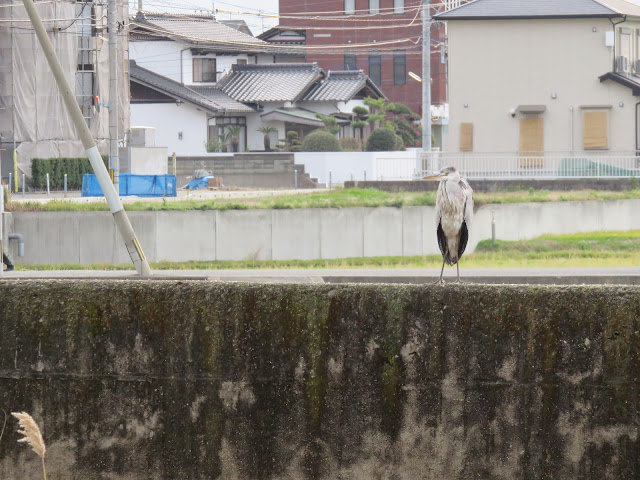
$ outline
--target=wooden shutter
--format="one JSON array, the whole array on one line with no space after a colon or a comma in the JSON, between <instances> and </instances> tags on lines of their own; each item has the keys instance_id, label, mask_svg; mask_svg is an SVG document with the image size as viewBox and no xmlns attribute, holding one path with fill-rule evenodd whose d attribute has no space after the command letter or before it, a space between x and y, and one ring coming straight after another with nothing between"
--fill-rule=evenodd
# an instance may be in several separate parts
<instances>
[{"instance_id":1,"label":"wooden shutter","mask_svg":"<svg viewBox=\"0 0 640 480\"><path fill-rule=\"evenodd\" d=\"M583 143L584 149L607 149L608 147L607 111L588 111L583 113Z\"/></svg>"},{"instance_id":2,"label":"wooden shutter","mask_svg":"<svg viewBox=\"0 0 640 480\"><path fill-rule=\"evenodd\" d=\"M460 151L472 151L473 147L473 123L467 122L469 123L464 122L460 124Z\"/></svg>"},{"instance_id":3,"label":"wooden shutter","mask_svg":"<svg viewBox=\"0 0 640 480\"><path fill-rule=\"evenodd\" d=\"M202 82L202 59L200 58L194 58L192 63L193 67L193 82Z\"/></svg>"},{"instance_id":4,"label":"wooden shutter","mask_svg":"<svg viewBox=\"0 0 640 480\"><path fill-rule=\"evenodd\" d=\"M520 119L520 143L519 147L520 155L520 166L523 168L542 167L543 163L544 141L543 117L527 117Z\"/></svg>"}]
</instances>

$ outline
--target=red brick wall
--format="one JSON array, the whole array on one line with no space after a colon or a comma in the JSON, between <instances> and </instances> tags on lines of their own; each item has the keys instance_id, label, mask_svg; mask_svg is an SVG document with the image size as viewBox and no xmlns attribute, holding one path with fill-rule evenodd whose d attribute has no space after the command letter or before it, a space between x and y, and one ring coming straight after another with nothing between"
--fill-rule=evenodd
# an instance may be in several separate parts
<instances>
[{"instance_id":1,"label":"red brick wall","mask_svg":"<svg viewBox=\"0 0 640 480\"><path fill-rule=\"evenodd\" d=\"M393 50L406 50L406 71L422 76L421 35L422 31L420 12L416 10L409 10L401 15L383 15L369 18L389 20L381 22L371 20L353 22L352 19L363 19L362 15L368 12L359 12L354 16L343 16L344 20L326 21L315 19L303 19L281 18L280 25L307 28L307 45L312 46L374 43L409 38L409 42L378 47L382 55L380 88L391 101L404 103L421 115L421 84L408 76L404 85L394 85L393 70ZM441 61L439 42L444 42L444 25L434 23L431 28L431 44L432 104L441 104L446 102L446 89L445 66ZM325 70L344 70L344 53L356 53L356 67L369 74L368 56L377 47L368 47L359 51L352 49L331 49L327 53L317 50L307 53L307 62L316 62ZM281 16L307 14L311 12L339 12L323 15L340 16L344 9L344 0L332 0L320 2L316 0L279 0ZM368 0L356 0L356 10L368 10ZM393 0L380 0L380 9L393 7ZM418 0L405 0L405 9L420 5ZM397 28L385 28L356 30L352 27L373 27L381 25L385 27L397 25ZM326 27L326 26L338 28L314 30L308 27ZM331 34L330 37L317 37L318 34Z\"/></svg>"}]
</instances>

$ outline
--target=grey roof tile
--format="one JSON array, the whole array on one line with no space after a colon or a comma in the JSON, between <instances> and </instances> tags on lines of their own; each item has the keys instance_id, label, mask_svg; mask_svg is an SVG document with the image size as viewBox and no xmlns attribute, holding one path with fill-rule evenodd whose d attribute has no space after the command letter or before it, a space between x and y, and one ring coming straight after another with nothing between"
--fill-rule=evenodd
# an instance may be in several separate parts
<instances>
[{"instance_id":1,"label":"grey roof tile","mask_svg":"<svg viewBox=\"0 0 640 480\"><path fill-rule=\"evenodd\" d=\"M163 34L196 45L219 51L260 51L269 48L269 44L253 36L249 35L206 16L194 16L163 14L139 13L130 21L130 28L152 29L152 33Z\"/></svg>"},{"instance_id":2,"label":"grey roof tile","mask_svg":"<svg viewBox=\"0 0 640 480\"><path fill-rule=\"evenodd\" d=\"M352 70L350 71L329 71L327 77L319 82L304 98L305 101L346 101L350 100L359 92L364 88L368 88L380 97L386 97L362 70Z\"/></svg>"},{"instance_id":3,"label":"grey roof tile","mask_svg":"<svg viewBox=\"0 0 640 480\"><path fill-rule=\"evenodd\" d=\"M315 82L324 77L324 71L315 64L299 63L283 63L281 64L244 65L233 65L232 71L222 78L217 85L221 90L236 100L243 102L261 102L296 101L303 97Z\"/></svg>"},{"instance_id":4,"label":"grey roof tile","mask_svg":"<svg viewBox=\"0 0 640 480\"><path fill-rule=\"evenodd\" d=\"M569 17L608 17L627 14L635 16L640 14L640 6L625 0L497 0L475 0L466 4L434 16L434 18L441 20L483 19L504 18L530 18Z\"/></svg>"},{"instance_id":5,"label":"grey roof tile","mask_svg":"<svg viewBox=\"0 0 640 480\"><path fill-rule=\"evenodd\" d=\"M250 113L256 110L242 103L236 101L215 87L199 87L191 88L139 66L134 61L130 61L130 70L129 72L131 80L155 89L171 96L193 104L213 113L223 112L238 113Z\"/></svg>"}]
</instances>

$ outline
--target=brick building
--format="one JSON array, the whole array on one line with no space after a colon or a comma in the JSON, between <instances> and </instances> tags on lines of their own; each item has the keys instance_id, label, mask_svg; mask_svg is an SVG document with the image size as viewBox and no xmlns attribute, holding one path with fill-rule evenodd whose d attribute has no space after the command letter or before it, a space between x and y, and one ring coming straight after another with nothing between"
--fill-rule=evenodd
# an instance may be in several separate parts
<instances>
[{"instance_id":1,"label":"brick building","mask_svg":"<svg viewBox=\"0 0 640 480\"><path fill-rule=\"evenodd\" d=\"M308 49L306 56L306 62L317 62L321 68L335 70L361 69L376 83L391 101L403 103L422 116L421 83L409 75L409 71L421 77L422 71L422 26L419 0L328 0L321 2L314 0L279 0L280 20L279 31L284 32L288 29L306 33L305 44L310 47L337 46L326 50ZM446 88L445 25L435 21L431 26L431 53L432 105L445 112L444 106L447 100ZM431 0L431 15L464 2L460 0L445 1ZM440 130L445 120L441 115L434 119L434 140L439 146ZM367 44L361 48L350 48L349 45ZM268 36L261 36L266 42L270 40Z\"/></svg>"}]
</instances>

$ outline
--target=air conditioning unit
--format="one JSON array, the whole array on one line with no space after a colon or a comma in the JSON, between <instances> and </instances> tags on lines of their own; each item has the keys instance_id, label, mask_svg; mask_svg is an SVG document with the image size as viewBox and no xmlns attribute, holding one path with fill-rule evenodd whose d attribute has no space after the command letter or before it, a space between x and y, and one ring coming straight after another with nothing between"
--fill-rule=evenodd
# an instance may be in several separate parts
<instances>
[{"instance_id":1,"label":"air conditioning unit","mask_svg":"<svg viewBox=\"0 0 640 480\"><path fill-rule=\"evenodd\" d=\"M628 60L626 56L617 56L615 64L616 68L616 72L628 72Z\"/></svg>"},{"instance_id":2,"label":"air conditioning unit","mask_svg":"<svg viewBox=\"0 0 640 480\"><path fill-rule=\"evenodd\" d=\"M636 75L640 75L640 60L636 60L635 62L635 66L634 71L636 74Z\"/></svg>"}]
</instances>

